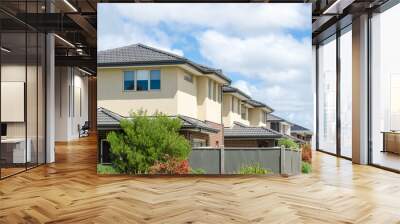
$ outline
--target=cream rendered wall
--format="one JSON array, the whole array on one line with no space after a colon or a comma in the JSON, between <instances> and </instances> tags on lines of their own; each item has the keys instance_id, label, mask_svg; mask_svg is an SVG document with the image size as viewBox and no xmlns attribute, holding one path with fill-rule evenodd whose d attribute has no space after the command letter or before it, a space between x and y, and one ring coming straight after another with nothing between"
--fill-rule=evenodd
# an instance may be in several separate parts
<instances>
[{"instance_id":1,"label":"cream rendered wall","mask_svg":"<svg viewBox=\"0 0 400 224\"><path fill-rule=\"evenodd\" d=\"M208 78L206 77L197 77L197 99L198 115L198 119L203 120L207 119L206 118L206 110L207 112L206 104L206 100L208 97Z\"/></svg>"},{"instance_id":2,"label":"cream rendered wall","mask_svg":"<svg viewBox=\"0 0 400 224\"><path fill-rule=\"evenodd\" d=\"M198 115L198 119L202 120L209 121L216 123L221 124L221 112L222 114L221 107L221 103L217 101L219 100L213 101L214 100L208 98L208 83L209 77L205 77L205 76L202 77L198 76L197 79L197 95Z\"/></svg>"},{"instance_id":3,"label":"cream rendered wall","mask_svg":"<svg viewBox=\"0 0 400 224\"><path fill-rule=\"evenodd\" d=\"M232 97L234 96L225 94L223 96L223 110L222 114L223 118L223 123L225 127L231 127L233 124L233 122L231 118L232 116L233 111L232 110Z\"/></svg>"},{"instance_id":4,"label":"cream rendered wall","mask_svg":"<svg viewBox=\"0 0 400 224\"><path fill-rule=\"evenodd\" d=\"M97 77L97 101L98 107L103 107L124 116L128 116L131 111L136 111L142 109L147 110L148 114L152 114L157 111L162 112L168 115L175 115L178 113L177 96L177 87L178 83L177 79L178 75L178 68L174 67L152 67L151 69L160 69L161 73L161 90L139 91L123 91L123 71L144 69L148 69L150 68L142 68L136 67L134 68L98 68Z\"/></svg>"},{"instance_id":5,"label":"cream rendered wall","mask_svg":"<svg viewBox=\"0 0 400 224\"><path fill-rule=\"evenodd\" d=\"M177 100L177 112L179 115L183 115L188 116L194 118L198 118L197 92L197 80L196 76L192 75L193 79L192 83L188 81L185 80L185 76L190 76L190 74L180 68L177 68L178 73L177 74L177 92L176 96Z\"/></svg>"},{"instance_id":6,"label":"cream rendered wall","mask_svg":"<svg viewBox=\"0 0 400 224\"><path fill-rule=\"evenodd\" d=\"M280 124L281 128L280 126L281 133L288 135L292 134L291 133L291 128L289 124L281 122Z\"/></svg>"},{"instance_id":7,"label":"cream rendered wall","mask_svg":"<svg viewBox=\"0 0 400 224\"><path fill-rule=\"evenodd\" d=\"M250 108L249 110L249 114L248 114L250 126L259 126L257 127L265 126L266 124L264 120L263 122L262 114L266 112L260 108Z\"/></svg>"},{"instance_id":8,"label":"cream rendered wall","mask_svg":"<svg viewBox=\"0 0 400 224\"><path fill-rule=\"evenodd\" d=\"M220 124L221 124L221 118L222 120L221 113L221 104L220 102L211 100L207 98L206 101L206 116L205 120Z\"/></svg>"},{"instance_id":9,"label":"cream rendered wall","mask_svg":"<svg viewBox=\"0 0 400 224\"><path fill-rule=\"evenodd\" d=\"M245 120L241 118L241 116L240 112L237 111L237 104L240 99L230 94L224 94L223 101L223 122L225 127L232 127L234 124L234 122L239 122L245 125L250 125L250 124L249 120ZM234 109L232 112L232 97L234 100Z\"/></svg>"}]
</instances>

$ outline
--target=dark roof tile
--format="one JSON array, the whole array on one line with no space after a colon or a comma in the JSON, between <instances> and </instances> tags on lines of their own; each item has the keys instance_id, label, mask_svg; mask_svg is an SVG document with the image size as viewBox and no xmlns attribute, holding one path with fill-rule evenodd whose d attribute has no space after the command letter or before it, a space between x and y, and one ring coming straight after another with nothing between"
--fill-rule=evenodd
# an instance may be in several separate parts
<instances>
[{"instance_id":1,"label":"dark roof tile","mask_svg":"<svg viewBox=\"0 0 400 224\"><path fill-rule=\"evenodd\" d=\"M97 125L99 129L116 128L120 128L119 124L121 119L127 119L127 117L122 116L107 109L100 107L99 107L97 111ZM182 122L182 129L198 129L202 131L216 133L220 131L206 124L208 123L190 117L179 115L177 116L169 116L172 118L179 118Z\"/></svg>"},{"instance_id":2,"label":"dark roof tile","mask_svg":"<svg viewBox=\"0 0 400 224\"><path fill-rule=\"evenodd\" d=\"M169 52L158 49L141 44L134 44L126 46L112 49L100 51L97 54L97 61L98 67L118 66L129 65L167 64L188 64L201 72L205 74L215 74L226 81L230 83L232 81L223 74L222 70L218 69L211 68L194 62L188 59Z\"/></svg>"},{"instance_id":3,"label":"dark roof tile","mask_svg":"<svg viewBox=\"0 0 400 224\"><path fill-rule=\"evenodd\" d=\"M246 126L242 124L238 125L239 124L235 124L233 127L224 129L224 137L227 138L266 138L264 139L279 138L283 135L273 130L269 129L265 127L256 127Z\"/></svg>"}]
</instances>

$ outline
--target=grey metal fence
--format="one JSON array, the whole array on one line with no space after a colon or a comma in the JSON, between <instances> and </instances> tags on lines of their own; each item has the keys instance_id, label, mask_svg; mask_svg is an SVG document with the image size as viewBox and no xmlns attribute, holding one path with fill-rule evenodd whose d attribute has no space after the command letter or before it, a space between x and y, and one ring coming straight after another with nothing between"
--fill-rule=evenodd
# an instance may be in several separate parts
<instances>
[{"instance_id":1,"label":"grey metal fence","mask_svg":"<svg viewBox=\"0 0 400 224\"><path fill-rule=\"evenodd\" d=\"M233 148L193 148L189 159L189 163L192 168L196 169L200 168L206 171L206 174L237 174L241 167L252 165L259 164L264 168L269 170L277 174L282 174L295 175L301 173L301 151L286 149L278 147L260 148L247 148L243 147Z\"/></svg>"}]
</instances>

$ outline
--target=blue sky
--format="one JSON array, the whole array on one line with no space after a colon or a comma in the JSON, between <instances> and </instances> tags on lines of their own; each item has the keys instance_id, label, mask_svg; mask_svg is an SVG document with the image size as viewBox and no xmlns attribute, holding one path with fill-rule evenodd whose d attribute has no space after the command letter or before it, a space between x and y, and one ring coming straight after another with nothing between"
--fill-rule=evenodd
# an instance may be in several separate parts
<instances>
[{"instance_id":1,"label":"blue sky","mask_svg":"<svg viewBox=\"0 0 400 224\"><path fill-rule=\"evenodd\" d=\"M178 54L197 62L212 67L222 69L232 80L232 84L250 95L255 99L264 102L275 109L275 113L291 121L312 129L313 125L313 105L311 61L311 11L310 4L204 4L163 4L101 3L98 8L98 49L103 50L137 43L141 43Z\"/></svg>"}]
</instances>

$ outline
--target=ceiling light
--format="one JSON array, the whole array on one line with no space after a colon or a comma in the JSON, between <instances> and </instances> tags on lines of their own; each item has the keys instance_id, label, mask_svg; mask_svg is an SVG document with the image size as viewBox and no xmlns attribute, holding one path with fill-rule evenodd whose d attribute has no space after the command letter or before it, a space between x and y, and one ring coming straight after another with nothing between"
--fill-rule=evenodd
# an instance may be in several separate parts
<instances>
[{"instance_id":1,"label":"ceiling light","mask_svg":"<svg viewBox=\"0 0 400 224\"><path fill-rule=\"evenodd\" d=\"M84 73L91 76L92 74L89 72L78 67L78 71L79 70Z\"/></svg>"},{"instance_id":2,"label":"ceiling light","mask_svg":"<svg viewBox=\"0 0 400 224\"><path fill-rule=\"evenodd\" d=\"M74 45L70 42L60 36L56 34L53 35L68 45L74 48L75 48L75 45Z\"/></svg>"},{"instance_id":3,"label":"ceiling light","mask_svg":"<svg viewBox=\"0 0 400 224\"><path fill-rule=\"evenodd\" d=\"M64 0L65 4L67 4L74 12L78 12L78 11L68 0Z\"/></svg>"},{"instance_id":4,"label":"ceiling light","mask_svg":"<svg viewBox=\"0 0 400 224\"><path fill-rule=\"evenodd\" d=\"M2 52L3 51L7 53L10 53L12 51L6 48L2 47L0 48Z\"/></svg>"}]
</instances>

